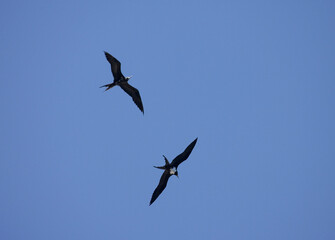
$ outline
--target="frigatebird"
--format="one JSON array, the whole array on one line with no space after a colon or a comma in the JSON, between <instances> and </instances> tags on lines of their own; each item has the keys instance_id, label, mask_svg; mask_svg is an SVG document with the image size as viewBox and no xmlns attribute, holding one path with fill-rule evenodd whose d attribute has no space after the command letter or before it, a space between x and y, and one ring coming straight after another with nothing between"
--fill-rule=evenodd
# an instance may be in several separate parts
<instances>
[{"instance_id":1,"label":"frigatebird","mask_svg":"<svg viewBox=\"0 0 335 240\"><path fill-rule=\"evenodd\" d=\"M198 138L196 138L192 143L188 145L188 146L184 151L184 152L180 154L175 158L173 160L170 164L168 160L163 154L163 156L165 161L165 165L163 166L158 166L160 167L154 166L154 167L159 169L163 169L164 171L160 179L160 181L158 185L154 191L149 205L151 205L158 197L163 191L166 187L168 180L170 176L175 175L178 177L178 173L177 169L179 165L180 164L188 158L192 151L196 143Z\"/></svg>"},{"instance_id":2,"label":"frigatebird","mask_svg":"<svg viewBox=\"0 0 335 240\"><path fill-rule=\"evenodd\" d=\"M128 80L133 76L126 77L122 74L121 69L121 63L114 57L110 54L108 52L104 51L107 60L111 65L111 70L114 77L114 79L113 83L107 84L100 87L106 87L105 91L106 91L117 85L121 87L127 94L131 96L134 102L142 112L144 114L143 104L142 103L139 91L128 83Z\"/></svg>"}]
</instances>

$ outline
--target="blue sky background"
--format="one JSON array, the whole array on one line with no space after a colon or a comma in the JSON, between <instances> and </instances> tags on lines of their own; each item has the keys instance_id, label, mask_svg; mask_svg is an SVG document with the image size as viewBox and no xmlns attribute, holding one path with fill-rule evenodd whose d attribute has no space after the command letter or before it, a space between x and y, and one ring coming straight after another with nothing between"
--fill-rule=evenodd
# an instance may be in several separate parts
<instances>
[{"instance_id":1,"label":"blue sky background","mask_svg":"<svg viewBox=\"0 0 335 240\"><path fill-rule=\"evenodd\" d=\"M1 1L0 6L0 113L0 238L5 240L18 239L205 239L335 239L335 126L335 27L335 1L96 1L68 1ZM121 61L124 75L135 75L129 82L140 90L145 111L144 117L129 97L118 87L106 92L98 87L112 81L110 66L102 53L105 49ZM179 167L180 179L170 178L167 188L150 208L149 201L162 172L151 166L164 164L162 153L171 160L197 137L198 142L188 160Z\"/></svg>"}]
</instances>

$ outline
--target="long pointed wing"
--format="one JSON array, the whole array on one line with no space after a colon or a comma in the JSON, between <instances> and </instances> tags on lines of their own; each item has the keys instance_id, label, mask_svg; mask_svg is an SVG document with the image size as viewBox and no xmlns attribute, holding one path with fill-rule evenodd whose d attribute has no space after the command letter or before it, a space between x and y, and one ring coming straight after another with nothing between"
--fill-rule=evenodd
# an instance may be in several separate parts
<instances>
[{"instance_id":1,"label":"long pointed wing","mask_svg":"<svg viewBox=\"0 0 335 240\"><path fill-rule=\"evenodd\" d=\"M193 149L196 143L198 138L196 138L192 143L188 145L188 146L184 151L184 152L180 154L172 161L170 165L171 167L175 167L177 168L179 164L186 160L189 156Z\"/></svg>"},{"instance_id":2,"label":"long pointed wing","mask_svg":"<svg viewBox=\"0 0 335 240\"><path fill-rule=\"evenodd\" d=\"M163 191L166 187L168 180L170 176L169 171L169 169L166 169L162 175L160 179L160 181L158 185L154 191L152 195L151 202L150 200L150 205L154 202Z\"/></svg>"},{"instance_id":3,"label":"long pointed wing","mask_svg":"<svg viewBox=\"0 0 335 240\"><path fill-rule=\"evenodd\" d=\"M126 82L122 82L120 85L120 86L127 94L131 96L134 102L143 113L144 113L143 105L141 99L139 91L135 88L130 85Z\"/></svg>"},{"instance_id":4,"label":"long pointed wing","mask_svg":"<svg viewBox=\"0 0 335 240\"><path fill-rule=\"evenodd\" d=\"M106 57L106 58L111 65L111 70L114 77L114 80L118 80L122 78L124 78L122 73L121 72L121 63L115 58L107 52L104 52Z\"/></svg>"}]
</instances>

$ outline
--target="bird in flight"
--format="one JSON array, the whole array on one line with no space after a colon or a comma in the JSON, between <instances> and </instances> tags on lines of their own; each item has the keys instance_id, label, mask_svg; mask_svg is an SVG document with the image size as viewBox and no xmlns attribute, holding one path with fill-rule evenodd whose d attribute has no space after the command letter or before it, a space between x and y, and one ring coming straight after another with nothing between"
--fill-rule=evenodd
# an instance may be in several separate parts
<instances>
[{"instance_id":1,"label":"bird in flight","mask_svg":"<svg viewBox=\"0 0 335 240\"><path fill-rule=\"evenodd\" d=\"M111 70L114 77L114 79L113 83L107 84L100 87L106 87L105 91L106 91L117 85L121 87L127 94L131 96L134 102L137 106L142 112L144 115L144 110L139 91L128 83L128 81L132 76L128 77L124 77L121 71L121 63L115 58L112 55L105 51L105 55L107 60L111 65Z\"/></svg>"},{"instance_id":2,"label":"bird in flight","mask_svg":"<svg viewBox=\"0 0 335 240\"><path fill-rule=\"evenodd\" d=\"M170 163L169 162L165 156L163 155L165 161L165 165L163 166L158 166L160 167L154 166L154 167L159 169L163 169L164 171L160 179L160 181L158 185L154 191L149 205L151 205L158 197L163 191L166 187L168 180L170 176L175 175L178 177L178 173L177 169L179 165L180 164L188 158L192 151L196 143L198 138L196 138L192 143L188 145L188 146L184 151L184 152L180 154Z\"/></svg>"}]
</instances>

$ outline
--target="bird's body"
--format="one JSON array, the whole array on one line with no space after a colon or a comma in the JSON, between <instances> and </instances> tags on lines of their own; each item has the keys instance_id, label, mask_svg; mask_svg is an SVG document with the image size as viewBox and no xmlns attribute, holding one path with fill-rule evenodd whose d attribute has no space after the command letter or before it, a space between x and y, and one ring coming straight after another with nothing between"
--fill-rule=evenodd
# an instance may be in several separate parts
<instances>
[{"instance_id":1,"label":"bird's body","mask_svg":"<svg viewBox=\"0 0 335 240\"><path fill-rule=\"evenodd\" d=\"M116 80L112 83L101 86L102 87L106 87L105 91L106 91L112 88L113 87L118 85L119 86L124 83L127 83L130 78L131 77L127 78L123 77L125 78L123 78Z\"/></svg>"},{"instance_id":2,"label":"bird's body","mask_svg":"<svg viewBox=\"0 0 335 240\"><path fill-rule=\"evenodd\" d=\"M150 200L150 205L154 202L163 191L165 188L167 184L168 180L170 176L175 175L178 177L178 173L177 169L179 165L180 164L188 158L194 147L197 141L197 137L184 151L184 152L180 154L170 163L169 162L165 156L163 155L165 161L165 165L163 166L153 166L156 168L164 170L159 183L152 195L151 202Z\"/></svg>"},{"instance_id":3,"label":"bird's body","mask_svg":"<svg viewBox=\"0 0 335 240\"><path fill-rule=\"evenodd\" d=\"M110 89L115 86L120 86L127 94L131 96L134 102L144 114L144 110L139 91L128 83L129 79L133 76L128 77L124 77L124 76L121 71L121 64L118 60L108 53L104 51L107 60L111 65L111 70L114 77L114 79L113 83L107 84L100 87L106 87L105 91L109 90Z\"/></svg>"},{"instance_id":4,"label":"bird's body","mask_svg":"<svg viewBox=\"0 0 335 240\"><path fill-rule=\"evenodd\" d=\"M176 175L177 169L174 167L173 167L169 169L170 173L170 175Z\"/></svg>"}]
</instances>

